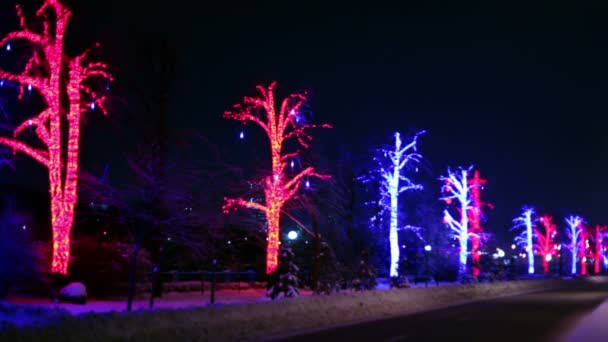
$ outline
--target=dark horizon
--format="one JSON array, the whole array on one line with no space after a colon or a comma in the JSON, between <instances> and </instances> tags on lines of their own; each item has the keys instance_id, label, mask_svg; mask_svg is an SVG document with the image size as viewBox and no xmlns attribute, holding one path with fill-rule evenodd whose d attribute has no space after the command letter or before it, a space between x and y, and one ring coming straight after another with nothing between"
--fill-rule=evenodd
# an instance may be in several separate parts
<instances>
[{"instance_id":1,"label":"dark horizon","mask_svg":"<svg viewBox=\"0 0 608 342\"><path fill-rule=\"evenodd\" d=\"M604 175L608 174L608 136L605 132L608 86L608 50L604 42L607 31L603 22L608 4L598 2L572 5L549 3L521 6L404 3L400 8L301 6L296 11L285 5L257 4L190 7L153 8L135 3L124 5L120 1L88 2L67 1L73 12L73 20L68 30L68 48L78 51L100 41L100 54L114 71L118 91L135 84L144 91L148 80L135 72L147 69L145 55L163 38L176 48L177 66L166 125L173 129L196 129L231 155L239 154L238 123L222 119L222 113L247 95L255 94L255 86L277 80L280 94L310 90L314 122L333 124L332 133L322 132L325 150L346 146L362 158L371 148L370 141L389 141L395 130L408 133L425 128L429 133L420 139L420 150L432 168L431 179L445 173L447 167L475 165L488 182L482 198L497 207L488 213L487 229L494 232L505 231L524 205L534 205L539 213L549 212L563 228L563 216L572 213L583 215L591 224L608 223L608 214L602 206L602 197L608 190ZM117 128L101 115L90 115L83 131L82 168L99 172L108 161L119 175L126 152L122 147L130 132ZM31 161L18 162L17 171L1 170L3 182L46 184L45 170ZM17 22L12 0L0 6L2 34Z\"/></svg>"}]
</instances>

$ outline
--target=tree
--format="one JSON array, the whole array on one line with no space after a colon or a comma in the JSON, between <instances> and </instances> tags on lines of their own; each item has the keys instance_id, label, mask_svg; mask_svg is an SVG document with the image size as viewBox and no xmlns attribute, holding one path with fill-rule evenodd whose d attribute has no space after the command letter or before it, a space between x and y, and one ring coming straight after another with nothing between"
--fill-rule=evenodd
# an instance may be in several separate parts
<instances>
[{"instance_id":1,"label":"tree","mask_svg":"<svg viewBox=\"0 0 608 342\"><path fill-rule=\"evenodd\" d=\"M353 279L352 284L353 288L357 291L372 290L376 287L377 283L376 276L376 269L371 263L369 251L370 250L364 249L361 255L361 259L359 263L355 278Z\"/></svg>"},{"instance_id":2,"label":"tree","mask_svg":"<svg viewBox=\"0 0 608 342\"><path fill-rule=\"evenodd\" d=\"M74 218L74 210L77 198L79 154L82 114L88 111L100 110L103 114L107 114L104 95L93 90L94 79L112 81L112 77L106 70L106 64L95 62L86 62L89 50L75 57L69 57L64 52L64 39L71 12L58 0L46 0L36 13L41 21L42 33L35 32L27 25L20 6L17 6L17 13L20 19L20 29L9 33L0 41L0 45L10 51L11 41L25 41L32 47L28 62L22 69L15 72L0 70L0 79L20 84L19 100L23 97L26 87L28 92L35 91L41 95L45 107L38 115L28 119L14 129L12 138L0 137L0 144L5 145L14 151L24 153L48 168L51 200L51 219L53 246L51 273L67 274L70 255L70 236ZM20 134L30 127L35 129L36 135L44 149L31 146L17 139ZM67 123L67 130L61 127Z\"/></svg>"},{"instance_id":3,"label":"tree","mask_svg":"<svg viewBox=\"0 0 608 342\"><path fill-rule=\"evenodd\" d=\"M591 229L591 236L593 240L594 246L593 252L594 264L594 273L598 275L601 271L601 264L603 259L604 261L604 256L603 252L606 234L608 233L608 226L597 225Z\"/></svg>"},{"instance_id":4,"label":"tree","mask_svg":"<svg viewBox=\"0 0 608 342\"><path fill-rule=\"evenodd\" d=\"M528 265L528 274L534 274L535 270L534 261L534 256L533 233L535 228L533 216L534 214L534 209L528 207L524 207L522 215L518 217L513 220L514 225L512 229L520 232L515 239L515 243L522 248L524 248L527 253Z\"/></svg>"},{"instance_id":5,"label":"tree","mask_svg":"<svg viewBox=\"0 0 608 342\"><path fill-rule=\"evenodd\" d=\"M555 239L557 234L556 225L552 221L552 216L545 214L540 218L540 222L543 227L543 231L534 228L534 234L537 242L534 245L534 250L536 254L540 256L542 260L543 270L545 274L549 272L549 263L554 255L556 255L556 248Z\"/></svg>"},{"instance_id":6,"label":"tree","mask_svg":"<svg viewBox=\"0 0 608 342\"><path fill-rule=\"evenodd\" d=\"M327 179L331 177L316 172L313 166L306 167L291 178L286 171L289 161L301 154L299 149L292 152L286 152L287 143L291 138L296 139L298 147L304 149L309 148L309 141L313 138L307 133L307 129L315 127L331 128L330 124L314 125L299 122L299 112L306 99L305 94L292 94L284 99L278 112L275 105L274 88L277 82L272 82L267 89L258 85L257 89L260 93L261 97L245 97L243 104L235 105L233 111L224 112L224 118L237 120L243 123L252 122L261 127L267 135L270 147L271 165L271 175L264 180L264 203L249 201L242 198L225 198L226 203L223 209L225 213L240 207L258 210L264 213L267 223L266 273L270 274L277 270L278 264L280 221L281 214L283 207L298 191L302 182L309 184L308 178L313 177Z\"/></svg>"},{"instance_id":7,"label":"tree","mask_svg":"<svg viewBox=\"0 0 608 342\"><path fill-rule=\"evenodd\" d=\"M206 233L206 228L215 234L219 219L213 208L219 213L221 203L214 203L211 196L217 193L216 188L225 185L223 176L233 170L216 160L219 156L211 152L213 147L197 140L197 147L202 150L206 146L210 147L204 164L198 162L191 154L189 148L181 148L182 153L172 153L172 158L163 162L164 172L158 172L158 144L140 144L138 150L127 160L135 180L123 185L116 185L90 177L83 184L83 189L95 202L108 204L116 209L118 222L126 227L133 246L130 263L129 288L127 307L130 311L134 294L138 254L144 246L160 245L165 253L170 245L177 245L195 251L208 247L202 243ZM154 274L158 273L163 257L156 261Z\"/></svg>"},{"instance_id":8,"label":"tree","mask_svg":"<svg viewBox=\"0 0 608 342\"><path fill-rule=\"evenodd\" d=\"M492 204L488 203L482 202L480 198L480 191L487 182L485 179L481 179L479 175L479 171L475 170L473 178L468 180L471 186L472 205L469 212L470 222L470 230L473 235L471 235L471 250L473 269L473 276L478 276L480 271L480 264L481 250L480 250L482 239L487 236L481 226L481 222L484 218L482 208L486 206L492 209L494 208Z\"/></svg>"},{"instance_id":9,"label":"tree","mask_svg":"<svg viewBox=\"0 0 608 342\"><path fill-rule=\"evenodd\" d=\"M406 176L405 171L409 168L413 168L421 161L422 157L417 151L417 140L419 136L426 132L422 131L415 134L411 141L404 145L401 139L401 135L398 131L394 134L395 142L393 147L380 150L380 156L373 158L378 164L377 168L373 171L370 178L379 182L379 199L377 202L381 210L374 218L381 219L384 214L388 211L390 217L389 224L390 264L389 272L391 277L398 277L399 273L400 249L398 231L403 228L407 228L418 233L419 228L410 225L404 226L399 226L399 195L404 192L412 190L423 190L422 185L413 182L412 179Z\"/></svg>"},{"instance_id":10,"label":"tree","mask_svg":"<svg viewBox=\"0 0 608 342\"><path fill-rule=\"evenodd\" d=\"M274 300L274 299L282 297L288 298L298 296L299 292L298 288L300 284L298 277L299 268L294 262L295 255L290 247L282 246L280 252L281 262L277 270L273 275L273 277L269 282L269 287L267 292L267 296Z\"/></svg>"},{"instance_id":11,"label":"tree","mask_svg":"<svg viewBox=\"0 0 608 342\"><path fill-rule=\"evenodd\" d=\"M576 264L577 258L581 253L580 252L581 243L579 242L582 240L583 224L584 222L582 217L574 215L572 215L566 218L566 222L569 230L568 235L570 239L570 243L567 248L571 251L572 258L571 265L571 274L576 276L577 270Z\"/></svg>"},{"instance_id":12,"label":"tree","mask_svg":"<svg viewBox=\"0 0 608 342\"><path fill-rule=\"evenodd\" d=\"M460 167L458 172L452 172L448 167L448 175L439 177L444 183L441 191L447 193L439 200L444 200L449 206L455 198L460 206L457 210L459 217L459 221L454 218L448 209L444 209L444 223L447 224L453 233L454 238L458 240L460 245L458 277L461 278L467 274L468 241L471 236L480 236L475 233L471 232L469 228L469 219L468 214L471 209L471 189L480 185L469 182L468 175L472 168L472 166L467 169Z\"/></svg>"}]
</instances>

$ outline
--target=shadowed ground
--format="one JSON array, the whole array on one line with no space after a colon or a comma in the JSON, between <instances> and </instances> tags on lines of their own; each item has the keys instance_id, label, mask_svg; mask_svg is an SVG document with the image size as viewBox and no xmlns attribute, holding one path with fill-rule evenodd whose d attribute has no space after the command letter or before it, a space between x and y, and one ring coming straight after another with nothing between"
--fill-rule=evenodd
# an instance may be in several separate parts
<instances>
[{"instance_id":1,"label":"shadowed ground","mask_svg":"<svg viewBox=\"0 0 608 342\"><path fill-rule=\"evenodd\" d=\"M417 314L337 328L276 340L293 342L314 341L435 341L447 340L458 341L554 341L574 327L584 315L596 308L608 295L608 286L599 286L588 290L567 290L553 291L509 297L456 306Z\"/></svg>"}]
</instances>

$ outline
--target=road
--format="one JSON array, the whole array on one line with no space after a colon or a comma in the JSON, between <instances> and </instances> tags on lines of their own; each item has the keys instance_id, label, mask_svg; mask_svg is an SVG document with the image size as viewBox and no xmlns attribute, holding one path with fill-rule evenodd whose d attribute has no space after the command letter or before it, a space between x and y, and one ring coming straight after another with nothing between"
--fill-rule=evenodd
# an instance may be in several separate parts
<instances>
[{"instance_id":1,"label":"road","mask_svg":"<svg viewBox=\"0 0 608 342\"><path fill-rule=\"evenodd\" d=\"M417 314L370 322L281 339L276 341L302 342L307 341L319 342L324 341L370 341L374 342L419 341L491 341L555 341L566 332L574 327L581 318L600 304L608 295L608 288L604 290L575 290L554 291L515 296L461 305Z\"/></svg>"}]
</instances>

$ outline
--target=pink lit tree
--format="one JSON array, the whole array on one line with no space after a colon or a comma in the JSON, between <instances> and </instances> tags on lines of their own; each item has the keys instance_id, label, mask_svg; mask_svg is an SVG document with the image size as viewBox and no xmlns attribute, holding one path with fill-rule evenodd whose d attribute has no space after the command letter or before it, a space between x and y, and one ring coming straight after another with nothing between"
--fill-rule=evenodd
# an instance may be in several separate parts
<instances>
[{"instance_id":1,"label":"pink lit tree","mask_svg":"<svg viewBox=\"0 0 608 342\"><path fill-rule=\"evenodd\" d=\"M473 266L472 270L475 277L479 275L480 270L481 244L484 236L486 235L481 225L483 217L483 207L485 206L494 209L493 204L482 202L480 198L480 189L481 191L488 180L480 179L479 170L475 170L473 178L468 181L471 186L471 191L472 204L468 214L470 218L471 246L471 257Z\"/></svg>"},{"instance_id":2,"label":"pink lit tree","mask_svg":"<svg viewBox=\"0 0 608 342\"><path fill-rule=\"evenodd\" d=\"M239 198L226 198L223 209L225 213L240 207L258 210L263 213L266 219L267 227L266 273L271 274L277 270L279 245L280 219L284 205L295 196L304 180L308 186L310 176L327 180L330 176L318 174L312 166L306 167L294 175L290 177L287 167L293 159L299 156L301 149L309 148L309 142L312 138L306 131L314 127L331 128L329 124L318 125L304 124L300 118L302 106L307 99L305 94L291 94L282 101L280 107L276 107L274 95L274 88L277 82L272 82L268 87L256 86L261 96L255 97L245 97L242 104L235 105L233 110L224 112L224 118L237 120L243 123L252 122L261 127L267 135L270 147L271 173L264 181L264 204ZM286 143L294 139L299 148L290 152L286 151Z\"/></svg>"},{"instance_id":3,"label":"pink lit tree","mask_svg":"<svg viewBox=\"0 0 608 342\"><path fill-rule=\"evenodd\" d=\"M604 226L596 225L594 228L590 229L591 236L594 244L593 252L594 264L594 273L599 274L601 270L601 264L604 259L604 255L603 252L606 234L608 233L608 226Z\"/></svg>"},{"instance_id":4,"label":"pink lit tree","mask_svg":"<svg viewBox=\"0 0 608 342\"><path fill-rule=\"evenodd\" d=\"M545 214L539 220L543 228L542 231L536 228L532 229L534 230L535 240L537 241L534 245L534 252L542 258L543 273L548 273L549 269L549 263L554 255L557 253L555 239L557 234L556 225L552 221L552 216Z\"/></svg>"},{"instance_id":5,"label":"pink lit tree","mask_svg":"<svg viewBox=\"0 0 608 342\"><path fill-rule=\"evenodd\" d=\"M35 31L28 25L20 7L17 5L17 13L20 19L20 28L7 34L0 42L0 46L5 46L8 52L13 41L25 41L31 48L31 54L27 63L23 69L15 72L0 70L0 79L19 85L19 100L23 97L25 91L35 91L40 94L44 101L45 107L39 114L26 120L15 128L12 137L0 137L0 144L7 146L15 152L24 153L48 168L51 203L51 218L53 249L51 268L51 273L67 274L70 255L70 238L74 217L74 210L77 199L79 148L82 114L90 110L98 109L106 115L105 97L92 89L94 78L111 81L112 77L106 70L106 64L86 61L89 50L75 57L68 57L64 51L64 37L71 13L59 0L46 0L35 14L42 24L35 26L41 28L40 32ZM29 128L33 128L43 148L37 148L18 140L19 135Z\"/></svg>"}]
</instances>

